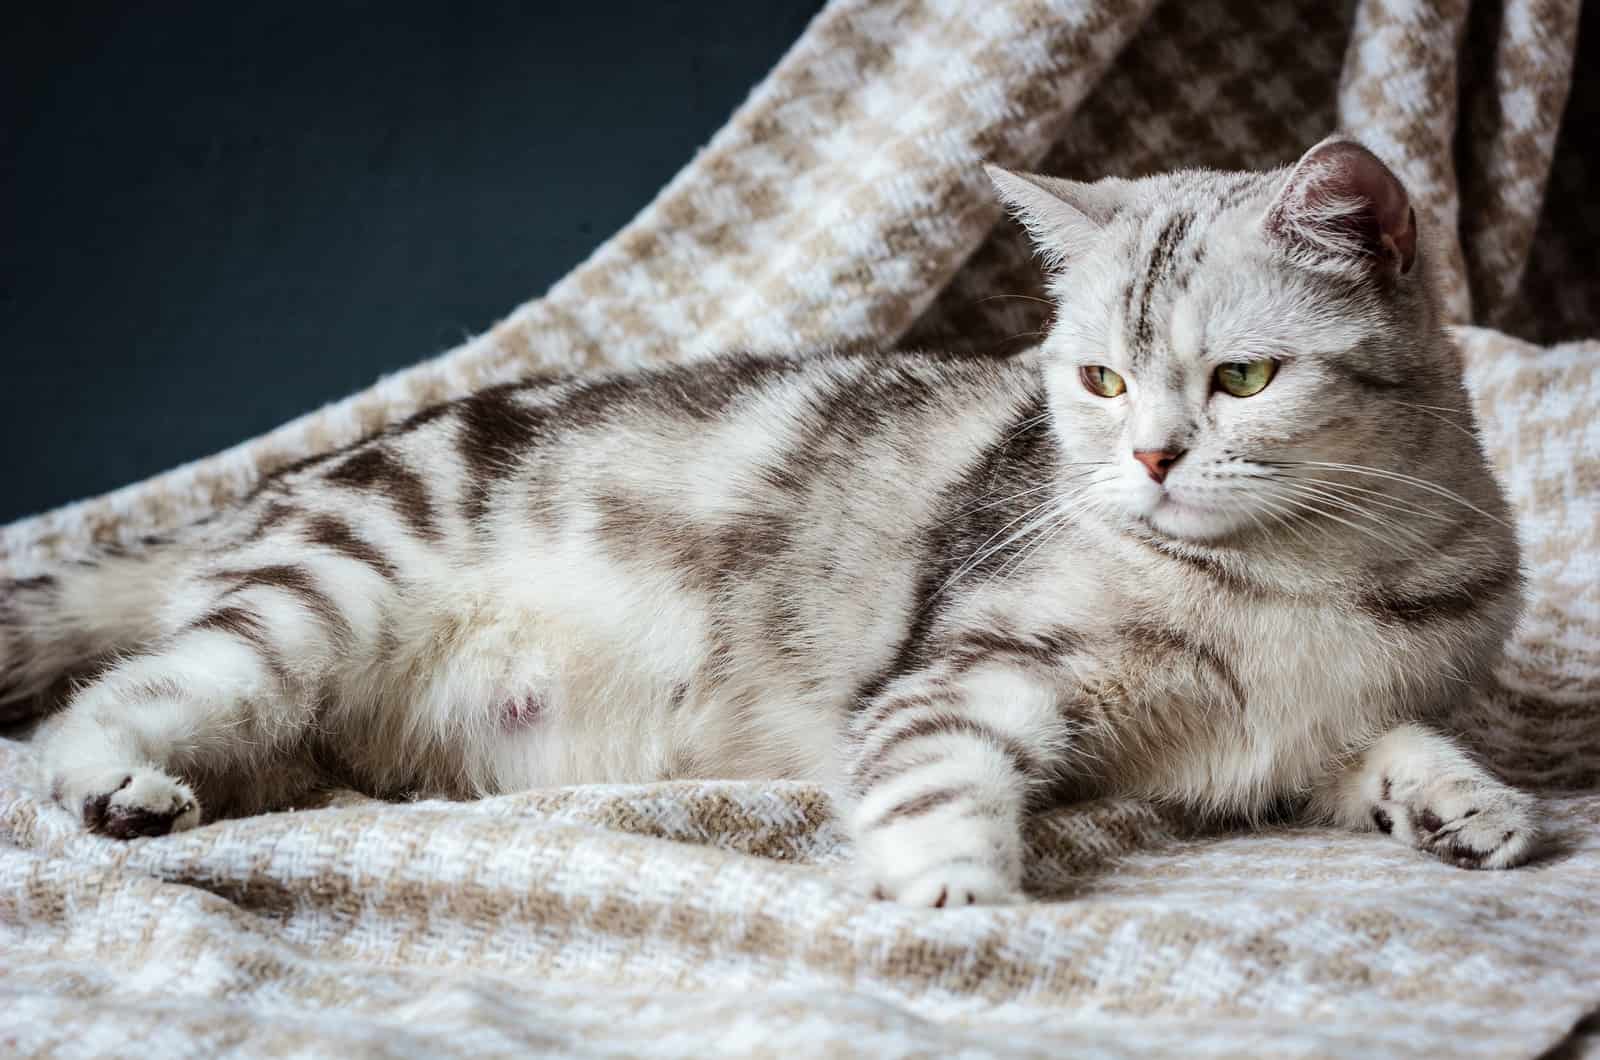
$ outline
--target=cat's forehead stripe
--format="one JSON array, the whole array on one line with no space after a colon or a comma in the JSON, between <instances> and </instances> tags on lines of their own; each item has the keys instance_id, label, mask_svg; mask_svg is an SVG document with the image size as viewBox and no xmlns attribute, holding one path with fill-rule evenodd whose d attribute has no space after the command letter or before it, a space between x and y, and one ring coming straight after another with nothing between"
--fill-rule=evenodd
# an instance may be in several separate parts
<instances>
[{"instance_id":1,"label":"cat's forehead stripe","mask_svg":"<svg viewBox=\"0 0 1600 1060\"><path fill-rule=\"evenodd\" d=\"M1216 194L1216 210L1218 214L1237 207L1256 193L1261 184L1261 178L1254 174L1243 174L1237 176Z\"/></svg>"},{"instance_id":2,"label":"cat's forehead stripe","mask_svg":"<svg viewBox=\"0 0 1600 1060\"><path fill-rule=\"evenodd\" d=\"M1138 274L1142 283L1137 310L1129 318L1125 316L1129 330L1127 349L1131 366L1136 372L1148 357L1154 344L1155 330L1151 319L1155 294L1172 272L1177 251L1187 237L1195 217L1193 211L1177 210L1168 218L1153 242L1144 268ZM1132 301L1134 286L1129 286L1126 305Z\"/></svg>"},{"instance_id":3,"label":"cat's forehead stripe","mask_svg":"<svg viewBox=\"0 0 1600 1060\"><path fill-rule=\"evenodd\" d=\"M1177 208L1166 218L1149 247L1143 268L1132 270L1122 293L1123 314L1122 345L1130 369L1136 372L1145 367L1156 346L1156 317L1159 310L1158 294L1164 287L1180 297L1188 292L1197 271L1207 259L1207 233L1221 216L1250 200L1261 192L1262 183L1257 175L1242 175L1221 187L1203 209ZM1186 343L1173 342L1187 355L1198 356L1201 337L1194 328Z\"/></svg>"}]
</instances>

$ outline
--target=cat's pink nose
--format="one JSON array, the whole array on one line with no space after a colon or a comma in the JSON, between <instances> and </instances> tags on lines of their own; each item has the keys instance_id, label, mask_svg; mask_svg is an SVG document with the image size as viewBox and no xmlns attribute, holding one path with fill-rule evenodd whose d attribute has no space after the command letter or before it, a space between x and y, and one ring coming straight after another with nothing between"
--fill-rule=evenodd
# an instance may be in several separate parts
<instances>
[{"instance_id":1,"label":"cat's pink nose","mask_svg":"<svg viewBox=\"0 0 1600 1060\"><path fill-rule=\"evenodd\" d=\"M1151 478L1158 483L1163 482L1170 469L1183 455L1185 451L1145 450L1135 450L1133 455L1146 469Z\"/></svg>"}]
</instances>

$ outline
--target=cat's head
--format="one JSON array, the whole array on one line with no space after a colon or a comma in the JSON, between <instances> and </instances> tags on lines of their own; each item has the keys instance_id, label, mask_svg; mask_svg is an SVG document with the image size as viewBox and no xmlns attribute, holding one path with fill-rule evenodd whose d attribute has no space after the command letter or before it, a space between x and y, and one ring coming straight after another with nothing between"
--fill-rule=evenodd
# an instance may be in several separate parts
<instances>
[{"instance_id":1,"label":"cat's head","mask_svg":"<svg viewBox=\"0 0 1600 1060\"><path fill-rule=\"evenodd\" d=\"M1176 172L1137 180L1110 179L1084 184L990 168L995 185L1046 261L1057 314L1041 349L1055 428L1071 461L1089 461L1071 472L1093 506L1176 539L1216 541L1287 521L1312 498L1307 485L1340 477L1332 467L1306 474L1307 465L1401 468L1421 433L1437 427L1418 406L1461 406L1459 371L1440 327L1413 211L1401 182L1374 154L1348 139L1333 138L1315 146L1291 168L1269 173Z\"/></svg>"}]
</instances>

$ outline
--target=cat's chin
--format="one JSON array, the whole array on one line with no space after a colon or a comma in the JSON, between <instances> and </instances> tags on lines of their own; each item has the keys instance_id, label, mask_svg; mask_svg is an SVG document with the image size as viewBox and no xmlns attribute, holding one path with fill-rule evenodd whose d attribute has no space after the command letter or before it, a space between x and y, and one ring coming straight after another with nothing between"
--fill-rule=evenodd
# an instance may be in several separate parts
<instances>
[{"instance_id":1,"label":"cat's chin","mask_svg":"<svg viewBox=\"0 0 1600 1060\"><path fill-rule=\"evenodd\" d=\"M1158 501L1153 508L1137 515L1138 521L1147 528L1167 538L1197 544L1216 543L1235 536L1245 529L1246 525L1237 511L1226 511L1177 501L1168 496Z\"/></svg>"}]
</instances>

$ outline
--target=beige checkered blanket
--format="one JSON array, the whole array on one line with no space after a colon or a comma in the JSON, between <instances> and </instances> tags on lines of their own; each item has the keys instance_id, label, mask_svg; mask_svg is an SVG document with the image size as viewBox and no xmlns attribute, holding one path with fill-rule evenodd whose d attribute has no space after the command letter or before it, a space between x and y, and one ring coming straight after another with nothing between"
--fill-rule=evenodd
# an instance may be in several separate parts
<instances>
[{"instance_id":1,"label":"beige checkered blanket","mask_svg":"<svg viewBox=\"0 0 1600 1060\"><path fill-rule=\"evenodd\" d=\"M940 344L1007 351L1027 343L1042 317L1027 252L984 188L979 159L1091 178L1197 163L1247 168L1287 161L1338 124L1363 135L1410 183L1424 222L1450 234L1451 304L1493 456L1514 497L1527 547L1533 603L1495 684L1464 704L1463 726L1504 775L1547 794L1552 840L1537 865L1503 874L1462 872L1374 838L1307 829L1219 835L1136 803L1108 802L1058 809L1032 829L1028 907L917 912L863 899L847 885L848 849L819 791L797 784L692 783L538 791L472 803L382 804L343 794L331 804L122 844L85 835L48 799L28 744L0 739L0 1054L57 1055L1112 1056L1584 1056L1595 1040L1569 1031L1600 999L1600 344L1530 345L1600 332L1593 278L1594 184L1562 124L1595 115L1594 62L1575 65L1578 0L1291 0L983 0L834 0L726 127L640 217L555 288L477 340L225 454L0 531L0 572L18 575L96 543L124 542L205 515L287 461L351 441L436 400L526 372L677 360L731 348Z\"/></svg>"}]
</instances>

